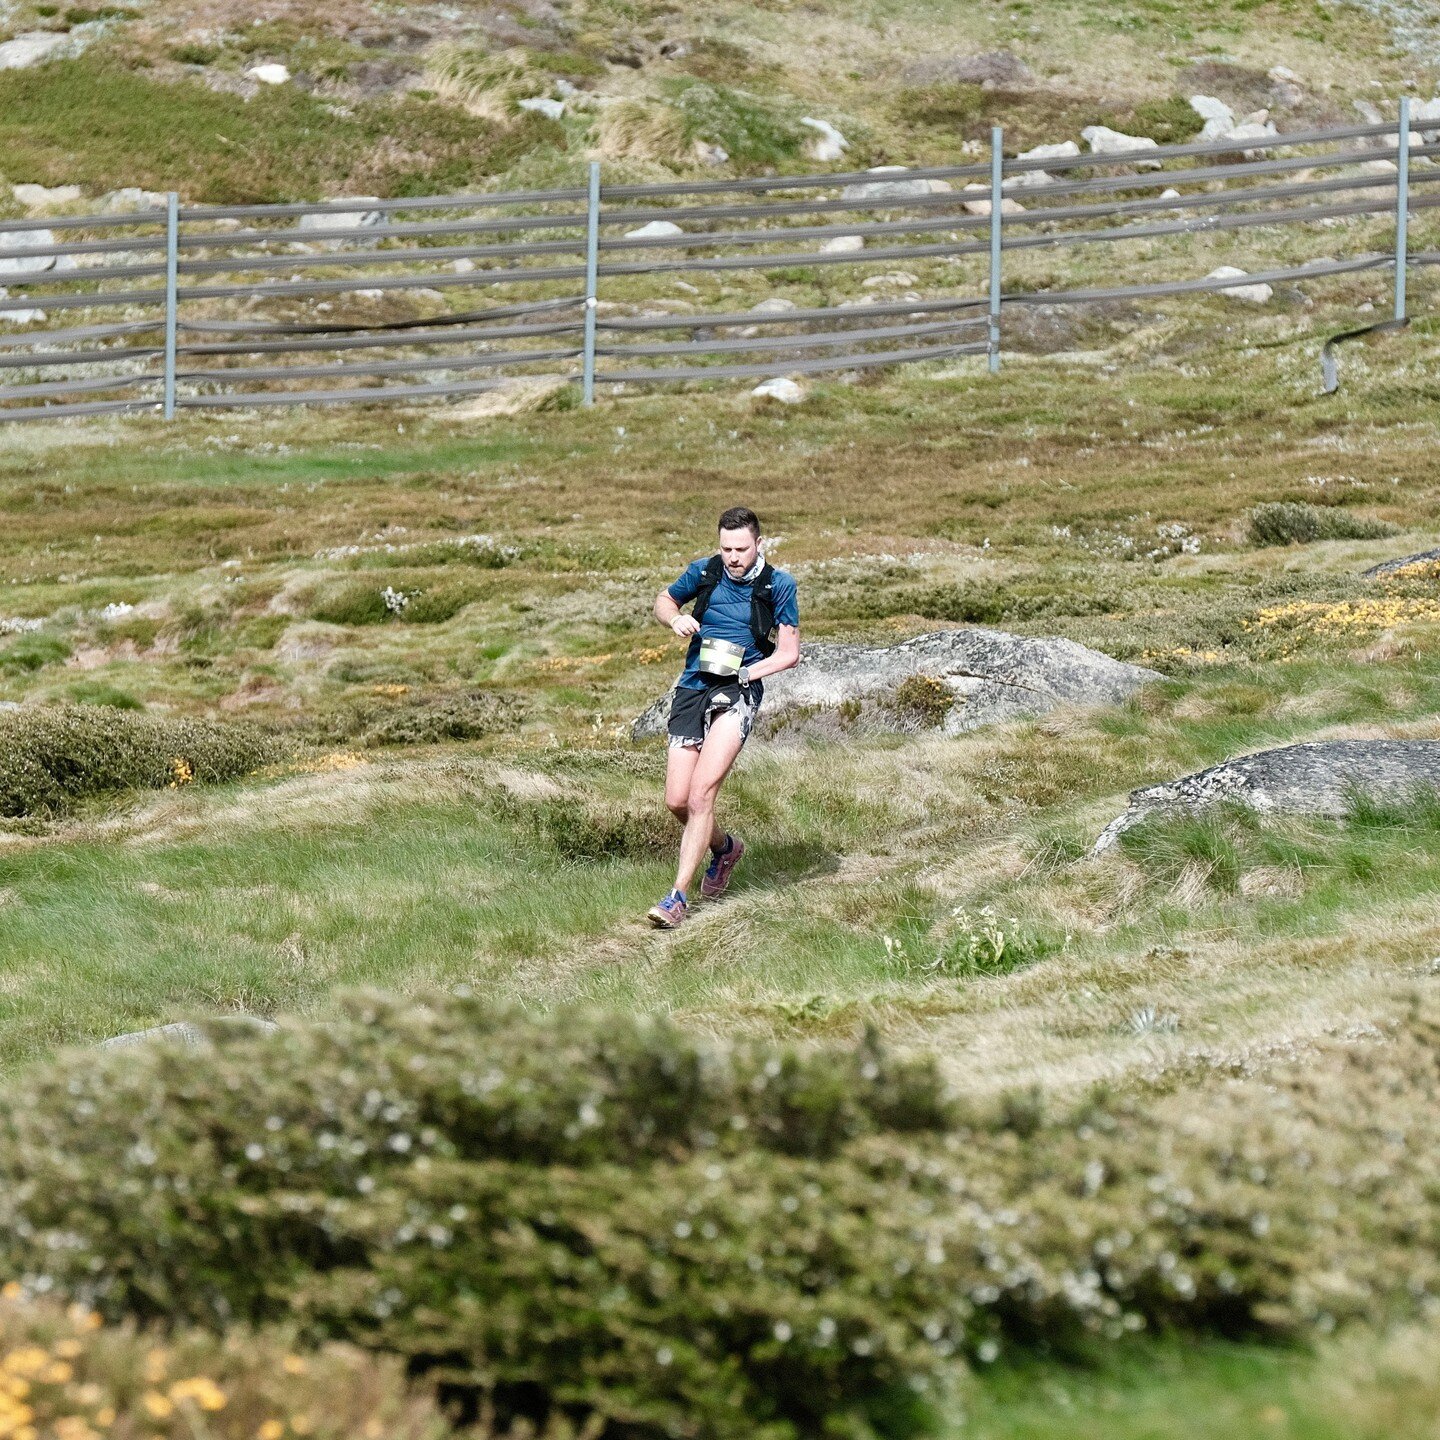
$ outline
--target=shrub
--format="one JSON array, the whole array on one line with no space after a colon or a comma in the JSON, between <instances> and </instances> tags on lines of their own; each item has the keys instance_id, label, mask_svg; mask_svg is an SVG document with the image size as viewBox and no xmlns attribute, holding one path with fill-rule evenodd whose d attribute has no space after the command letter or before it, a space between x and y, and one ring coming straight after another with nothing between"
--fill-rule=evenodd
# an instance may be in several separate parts
<instances>
[{"instance_id":1,"label":"shrub","mask_svg":"<svg viewBox=\"0 0 1440 1440\"><path fill-rule=\"evenodd\" d=\"M387 604L384 592L387 587L367 582L350 582L336 588L324 591L310 609L311 618L330 624L357 626L383 623L395 613L391 604Z\"/></svg>"},{"instance_id":2,"label":"shrub","mask_svg":"<svg viewBox=\"0 0 1440 1440\"><path fill-rule=\"evenodd\" d=\"M674 852L678 830L670 814L658 805L580 794L522 799L505 792L497 804L506 816L526 826L563 859L584 863L612 859L651 859Z\"/></svg>"},{"instance_id":3,"label":"shrub","mask_svg":"<svg viewBox=\"0 0 1440 1440\"><path fill-rule=\"evenodd\" d=\"M782 108L745 91L700 81L685 81L675 85L674 105L681 118L685 141L700 140L721 145L736 164L753 166L784 163L797 154L809 132Z\"/></svg>"},{"instance_id":4,"label":"shrub","mask_svg":"<svg viewBox=\"0 0 1440 1440\"><path fill-rule=\"evenodd\" d=\"M955 693L940 680L932 676L916 674L908 677L897 686L891 701L891 710L920 727L933 729L941 726L956 703Z\"/></svg>"},{"instance_id":5,"label":"shrub","mask_svg":"<svg viewBox=\"0 0 1440 1440\"><path fill-rule=\"evenodd\" d=\"M1382 538L1396 532L1388 522L1357 517L1339 509L1318 507L1305 502L1267 502L1255 507L1248 513L1249 542L1258 547L1309 543L1321 540Z\"/></svg>"},{"instance_id":6,"label":"shrub","mask_svg":"<svg viewBox=\"0 0 1440 1440\"><path fill-rule=\"evenodd\" d=\"M398 1362L339 1345L299 1355L283 1334L250 1334L235 1330L223 1341L203 1331L187 1330L164 1340L129 1326L106 1326L95 1312L9 1293L0 1302L0 1424L10 1436L43 1434L65 1440L98 1440L101 1434L169 1440L252 1440L305 1434L315 1440L441 1440L452 1433L433 1400L408 1385Z\"/></svg>"},{"instance_id":7,"label":"shrub","mask_svg":"<svg viewBox=\"0 0 1440 1440\"><path fill-rule=\"evenodd\" d=\"M413 623L441 623L451 618L483 592L476 586L462 581L442 581L437 584L406 587L375 581L351 581L323 591L310 610L311 617L322 622L351 626L378 624L393 619Z\"/></svg>"},{"instance_id":8,"label":"shrub","mask_svg":"<svg viewBox=\"0 0 1440 1440\"><path fill-rule=\"evenodd\" d=\"M30 1284L93 1301L107 1314L216 1326L289 1320L311 1338L338 1337L394 1353L500 1419L581 1417L628 1439L912 1435L925 1418L915 1407L959 1352L992 1359L1002 1345L1074 1354L1137 1330L1305 1337L1353 1317L1382 1320L1440 1297L1440 1222L1433 1196L1433 1156L1440 1147L1440 999L1419 992L1406 1012L1251 1077L1217 1075L1176 1093L1096 1094L1048 1113L1035 1097L1015 1097L957 1116L928 1063L894 1060L869 1040L803 1052L761 1044L717 1045L635 1016L497 1014L469 996L420 1003L358 998L335 1021L258 1036L216 1026L208 1051L169 1046L71 1056L16 1081L0 1120L0 1266Z\"/></svg>"},{"instance_id":9,"label":"shrub","mask_svg":"<svg viewBox=\"0 0 1440 1440\"><path fill-rule=\"evenodd\" d=\"M34 633L23 635L0 650L0 672L13 675L29 674L69 657L71 646L59 636Z\"/></svg>"},{"instance_id":10,"label":"shrub","mask_svg":"<svg viewBox=\"0 0 1440 1440\"><path fill-rule=\"evenodd\" d=\"M169 788L194 781L215 782L236 778L284 756L282 742L245 727L197 720L178 720L89 707L25 708L0 714L0 817L64 814L81 797L130 788Z\"/></svg>"},{"instance_id":11,"label":"shrub","mask_svg":"<svg viewBox=\"0 0 1440 1440\"><path fill-rule=\"evenodd\" d=\"M64 701L71 705L98 706L133 711L144 711L143 703L128 692L106 682L97 680L84 680L69 685L64 692Z\"/></svg>"},{"instance_id":12,"label":"shrub","mask_svg":"<svg viewBox=\"0 0 1440 1440\"><path fill-rule=\"evenodd\" d=\"M374 717L365 722L360 737L368 745L413 745L477 739L518 725L518 707L513 699L482 691L461 694L449 694L427 701L421 700L388 712L365 711Z\"/></svg>"},{"instance_id":13,"label":"shrub","mask_svg":"<svg viewBox=\"0 0 1440 1440\"><path fill-rule=\"evenodd\" d=\"M662 1023L621 1016L499 1014L468 997L422 1003L353 1000L339 1020L257 1040L219 1031L207 1056L163 1045L125 1054L89 1052L33 1076L0 1121L0 1258L33 1282L91 1296L106 1313L213 1325L295 1319L310 1336L338 1335L402 1355L459 1394L488 1399L499 1418L594 1413L628 1437L861 1435L916 1408L910 1381L934 1374L938 1352L922 1331L948 1304L944 1268L923 1258L931 1198L898 1184L906 1167L884 1147L950 1123L933 1066L890 1058L869 1042L804 1055L759 1044L722 1048ZM865 1136L885 1143L867 1162L847 1155Z\"/></svg>"},{"instance_id":14,"label":"shrub","mask_svg":"<svg viewBox=\"0 0 1440 1440\"><path fill-rule=\"evenodd\" d=\"M1134 108L1132 125L1135 133L1153 138L1161 145L1182 144L1198 135L1205 121L1184 96L1177 95L1161 100L1149 100L1141 102Z\"/></svg>"}]
</instances>

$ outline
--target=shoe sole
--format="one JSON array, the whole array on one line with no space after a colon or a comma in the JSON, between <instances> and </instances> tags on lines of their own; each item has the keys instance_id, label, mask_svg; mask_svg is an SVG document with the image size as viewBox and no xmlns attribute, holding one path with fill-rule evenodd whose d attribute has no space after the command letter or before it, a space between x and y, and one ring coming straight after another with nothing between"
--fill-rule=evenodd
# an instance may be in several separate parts
<instances>
[{"instance_id":1,"label":"shoe sole","mask_svg":"<svg viewBox=\"0 0 1440 1440\"><path fill-rule=\"evenodd\" d=\"M667 930L678 928L683 921L673 919L657 909L651 909L646 916L653 928Z\"/></svg>"},{"instance_id":2,"label":"shoe sole","mask_svg":"<svg viewBox=\"0 0 1440 1440\"><path fill-rule=\"evenodd\" d=\"M723 881L714 888L710 888L706 882L702 879L701 892L704 897L710 899L720 898L727 890L735 869L743 858L746 850L744 842L737 839L735 843L738 849L738 853L734 854L725 873Z\"/></svg>"}]
</instances>

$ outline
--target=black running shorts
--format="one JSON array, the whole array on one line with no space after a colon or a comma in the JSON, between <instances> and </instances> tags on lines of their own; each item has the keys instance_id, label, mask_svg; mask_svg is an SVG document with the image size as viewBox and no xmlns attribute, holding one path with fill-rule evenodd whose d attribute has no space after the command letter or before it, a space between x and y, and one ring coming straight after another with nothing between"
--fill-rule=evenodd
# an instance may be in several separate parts
<instances>
[{"instance_id":1,"label":"black running shorts","mask_svg":"<svg viewBox=\"0 0 1440 1440\"><path fill-rule=\"evenodd\" d=\"M673 748L701 748L713 722L725 714L736 713L740 722L742 743L748 738L759 711L763 688L757 684L742 686L736 682L703 688L677 686L672 695L668 727L669 745Z\"/></svg>"}]
</instances>

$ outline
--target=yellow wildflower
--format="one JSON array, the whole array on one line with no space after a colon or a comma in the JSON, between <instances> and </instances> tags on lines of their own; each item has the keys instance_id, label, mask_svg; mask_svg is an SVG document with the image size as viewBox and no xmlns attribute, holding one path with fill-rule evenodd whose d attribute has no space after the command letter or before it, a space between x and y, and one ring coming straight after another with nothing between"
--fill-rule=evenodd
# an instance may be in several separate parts
<instances>
[{"instance_id":1,"label":"yellow wildflower","mask_svg":"<svg viewBox=\"0 0 1440 1440\"><path fill-rule=\"evenodd\" d=\"M22 1400L29 1395L31 1388L30 1381L19 1376L8 1375L0 1377L0 1395L7 1399L12 1398Z\"/></svg>"},{"instance_id":2,"label":"yellow wildflower","mask_svg":"<svg viewBox=\"0 0 1440 1440\"><path fill-rule=\"evenodd\" d=\"M32 1345L20 1347L8 1353L0 1362L0 1368L12 1375L35 1377L50 1363L50 1356L45 1350L37 1346Z\"/></svg>"},{"instance_id":3,"label":"yellow wildflower","mask_svg":"<svg viewBox=\"0 0 1440 1440\"><path fill-rule=\"evenodd\" d=\"M14 1300L24 1295L24 1287L18 1282L11 1280L0 1286L0 1298L7 1300Z\"/></svg>"},{"instance_id":4,"label":"yellow wildflower","mask_svg":"<svg viewBox=\"0 0 1440 1440\"><path fill-rule=\"evenodd\" d=\"M152 1385L157 1384L165 1378L168 1372L169 1356L165 1350L158 1348L153 1348L147 1352L143 1364L143 1374L146 1381Z\"/></svg>"},{"instance_id":5,"label":"yellow wildflower","mask_svg":"<svg viewBox=\"0 0 1440 1440\"><path fill-rule=\"evenodd\" d=\"M171 1400L166 1396L156 1391L148 1391L142 1398L142 1402L146 1410L153 1418L160 1419L168 1418L173 1412L174 1406Z\"/></svg>"},{"instance_id":6,"label":"yellow wildflower","mask_svg":"<svg viewBox=\"0 0 1440 1440\"><path fill-rule=\"evenodd\" d=\"M215 1382L207 1377L197 1376L177 1381L169 1387L169 1398L177 1404L192 1399L202 1410L215 1411L224 1408L228 1398Z\"/></svg>"},{"instance_id":7,"label":"yellow wildflower","mask_svg":"<svg viewBox=\"0 0 1440 1440\"><path fill-rule=\"evenodd\" d=\"M295 1434L303 1436L310 1434L314 1427L314 1422L308 1414L302 1413L291 1418L290 1424Z\"/></svg>"},{"instance_id":8,"label":"yellow wildflower","mask_svg":"<svg viewBox=\"0 0 1440 1440\"><path fill-rule=\"evenodd\" d=\"M107 1427L113 1424L116 1418L116 1411L113 1406L107 1405L96 1412L94 1419L95 1424L102 1427Z\"/></svg>"},{"instance_id":9,"label":"yellow wildflower","mask_svg":"<svg viewBox=\"0 0 1440 1440\"><path fill-rule=\"evenodd\" d=\"M55 1355L63 1359L74 1359L81 1355L83 1346L79 1339L71 1338L63 1339L54 1345L53 1350Z\"/></svg>"},{"instance_id":10,"label":"yellow wildflower","mask_svg":"<svg viewBox=\"0 0 1440 1440\"><path fill-rule=\"evenodd\" d=\"M43 1383L59 1385L67 1384L73 1378L74 1372L73 1366L67 1362L57 1360L49 1364L37 1378Z\"/></svg>"},{"instance_id":11,"label":"yellow wildflower","mask_svg":"<svg viewBox=\"0 0 1440 1440\"><path fill-rule=\"evenodd\" d=\"M282 1365L285 1372L292 1375L298 1375L306 1373L308 1367L305 1360L298 1355L288 1354L283 1357Z\"/></svg>"},{"instance_id":12,"label":"yellow wildflower","mask_svg":"<svg viewBox=\"0 0 1440 1440\"><path fill-rule=\"evenodd\" d=\"M257 1440L281 1440L285 1428L283 1422L276 1419L270 1419L263 1422L256 1432Z\"/></svg>"},{"instance_id":13,"label":"yellow wildflower","mask_svg":"<svg viewBox=\"0 0 1440 1440\"><path fill-rule=\"evenodd\" d=\"M185 757L177 756L170 759L170 771L171 777L168 788L179 788L194 782L194 773L192 765Z\"/></svg>"},{"instance_id":14,"label":"yellow wildflower","mask_svg":"<svg viewBox=\"0 0 1440 1440\"><path fill-rule=\"evenodd\" d=\"M56 1440L98 1440L97 1433L83 1417L76 1416L58 1418L53 1425Z\"/></svg>"}]
</instances>

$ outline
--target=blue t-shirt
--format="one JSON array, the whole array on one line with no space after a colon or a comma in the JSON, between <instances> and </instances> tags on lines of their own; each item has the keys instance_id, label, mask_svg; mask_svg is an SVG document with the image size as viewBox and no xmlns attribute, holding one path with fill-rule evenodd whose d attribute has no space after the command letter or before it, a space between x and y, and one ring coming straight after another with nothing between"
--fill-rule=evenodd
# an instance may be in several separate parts
<instances>
[{"instance_id":1,"label":"blue t-shirt","mask_svg":"<svg viewBox=\"0 0 1440 1440\"><path fill-rule=\"evenodd\" d=\"M702 619L700 635L705 639L719 639L746 646L744 664L756 664L763 658L751 628L752 583L736 583L724 571L709 601ZM776 626L799 626L797 587L793 577L777 568L773 573L772 596ZM706 568L712 557L706 556L694 561L668 589L668 595L682 606L695 597L701 586ZM707 688L707 682L698 670L698 650L696 654L687 663L678 683L685 688Z\"/></svg>"}]
</instances>

